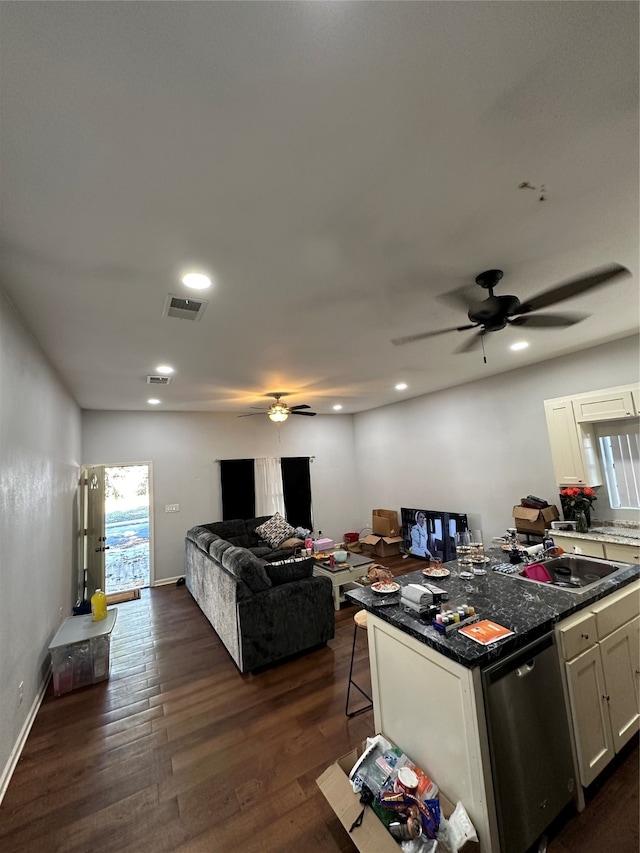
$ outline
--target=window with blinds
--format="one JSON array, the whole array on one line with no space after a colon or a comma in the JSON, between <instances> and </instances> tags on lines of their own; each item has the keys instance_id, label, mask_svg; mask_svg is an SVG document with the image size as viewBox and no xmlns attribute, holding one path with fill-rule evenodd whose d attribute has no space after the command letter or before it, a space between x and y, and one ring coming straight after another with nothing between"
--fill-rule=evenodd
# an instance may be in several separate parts
<instances>
[{"instance_id":1,"label":"window with blinds","mask_svg":"<svg viewBox=\"0 0 640 853\"><path fill-rule=\"evenodd\" d=\"M608 422L597 425L596 430L605 479L611 507L618 509L640 509L640 428L637 420L632 423L626 421Z\"/></svg>"}]
</instances>

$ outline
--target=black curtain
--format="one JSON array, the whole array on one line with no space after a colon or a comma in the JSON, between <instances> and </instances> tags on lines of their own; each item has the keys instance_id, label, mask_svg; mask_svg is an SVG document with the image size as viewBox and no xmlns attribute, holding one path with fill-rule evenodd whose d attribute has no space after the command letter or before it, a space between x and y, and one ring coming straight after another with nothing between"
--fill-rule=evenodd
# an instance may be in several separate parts
<instances>
[{"instance_id":1,"label":"black curtain","mask_svg":"<svg viewBox=\"0 0 640 853\"><path fill-rule=\"evenodd\" d=\"M281 459L285 508L286 517L291 526L313 530L311 503L310 466L308 457L288 457Z\"/></svg>"},{"instance_id":2,"label":"black curtain","mask_svg":"<svg viewBox=\"0 0 640 853\"><path fill-rule=\"evenodd\" d=\"M223 520L242 519L255 518L255 486L254 463L253 459L220 460Z\"/></svg>"}]
</instances>

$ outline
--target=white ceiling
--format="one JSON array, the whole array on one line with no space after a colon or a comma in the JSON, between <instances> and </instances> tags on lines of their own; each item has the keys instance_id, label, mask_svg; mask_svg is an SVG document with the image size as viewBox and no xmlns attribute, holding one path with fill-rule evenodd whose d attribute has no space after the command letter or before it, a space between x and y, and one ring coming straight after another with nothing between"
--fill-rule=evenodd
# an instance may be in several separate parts
<instances>
[{"instance_id":1,"label":"white ceiling","mask_svg":"<svg viewBox=\"0 0 640 853\"><path fill-rule=\"evenodd\" d=\"M0 282L83 409L146 410L149 395L162 398L160 409L243 412L273 391L290 391L289 404L309 403L315 411L357 412L632 334L638 330L638 4L622 2L151 2L1 3L2 70ZM439 296L469 283L487 267L506 271L497 293L514 293L522 299L609 261L628 266L633 276L564 303L558 310L590 312L592 316L570 329L507 329L486 336L487 365L480 352L453 353L471 332L450 334L396 348L391 338L466 323L466 315ZM209 271L217 280L200 323L162 317L167 294L194 295L180 283L181 272L194 267ZM176 366L168 387L150 390L145 377L163 362ZM507 345L525 337L530 348L514 354ZM518 188L522 181L546 188L543 202L538 191ZM400 394L393 386L401 380L410 386Z\"/></svg>"}]
</instances>

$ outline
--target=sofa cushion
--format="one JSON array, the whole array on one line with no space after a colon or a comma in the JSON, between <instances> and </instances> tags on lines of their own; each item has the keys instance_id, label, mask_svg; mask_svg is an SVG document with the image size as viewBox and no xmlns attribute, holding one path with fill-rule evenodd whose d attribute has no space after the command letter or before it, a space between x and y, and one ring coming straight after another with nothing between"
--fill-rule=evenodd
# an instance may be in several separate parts
<instances>
[{"instance_id":1,"label":"sofa cushion","mask_svg":"<svg viewBox=\"0 0 640 853\"><path fill-rule=\"evenodd\" d=\"M294 558L267 563L265 566L265 570L273 585L276 586L292 581L304 579L312 576L315 562L314 558L310 557L304 557L302 558Z\"/></svg>"},{"instance_id":2,"label":"sofa cushion","mask_svg":"<svg viewBox=\"0 0 640 853\"><path fill-rule=\"evenodd\" d=\"M190 529L187 533L187 538L191 540L206 552L209 552L210 544L219 538L208 529L203 526L197 526Z\"/></svg>"},{"instance_id":3,"label":"sofa cushion","mask_svg":"<svg viewBox=\"0 0 640 853\"><path fill-rule=\"evenodd\" d=\"M209 554L212 558L214 560L220 564L222 564L222 558L224 553L232 546L224 539L217 538L209 545Z\"/></svg>"},{"instance_id":4,"label":"sofa cushion","mask_svg":"<svg viewBox=\"0 0 640 853\"><path fill-rule=\"evenodd\" d=\"M295 530L277 511L268 521L256 528L256 533L270 544L272 548L276 548L285 540L292 537L295 533Z\"/></svg>"},{"instance_id":5,"label":"sofa cushion","mask_svg":"<svg viewBox=\"0 0 640 853\"><path fill-rule=\"evenodd\" d=\"M251 546L248 548L254 555L258 557L267 559L271 557L275 552L267 545L261 546Z\"/></svg>"},{"instance_id":6,"label":"sofa cushion","mask_svg":"<svg viewBox=\"0 0 640 853\"><path fill-rule=\"evenodd\" d=\"M228 571L243 581L254 594L271 588L272 583L266 573L263 561L246 549L230 545L222 555L222 566Z\"/></svg>"}]
</instances>

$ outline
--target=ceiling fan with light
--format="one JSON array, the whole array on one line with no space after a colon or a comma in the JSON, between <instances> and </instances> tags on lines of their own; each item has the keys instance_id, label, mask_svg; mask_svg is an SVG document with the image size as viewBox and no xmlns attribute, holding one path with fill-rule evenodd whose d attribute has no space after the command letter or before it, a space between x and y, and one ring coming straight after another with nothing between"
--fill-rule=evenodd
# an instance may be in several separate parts
<instances>
[{"instance_id":1,"label":"ceiling fan with light","mask_svg":"<svg viewBox=\"0 0 640 853\"><path fill-rule=\"evenodd\" d=\"M498 269L489 270L477 275L475 282L490 293L485 300L473 300L467 292L455 291L451 294L461 306L467 309L469 324L415 334L393 339L392 344L402 345L453 331L463 331L474 329L479 330L455 352L471 351L483 338L486 333L503 329L508 325L525 326L532 328L569 327L587 318L587 314L532 314L539 310L584 293L610 282L617 277L630 275L630 271L621 265L613 263L564 282L522 302L514 295L494 295L494 289L503 277L503 271Z\"/></svg>"},{"instance_id":2,"label":"ceiling fan with light","mask_svg":"<svg viewBox=\"0 0 640 853\"><path fill-rule=\"evenodd\" d=\"M289 395L284 392L267 394L266 396L275 398L275 403L271 404L267 409L260 409L257 411L237 416L240 417L246 417L261 414L266 414L273 422L280 423L286 421L289 415L315 416L317 412L307 411L311 407L305 404L301 404L294 406L289 406L281 402L281 398ZM257 409L259 407L249 407Z\"/></svg>"}]
</instances>

